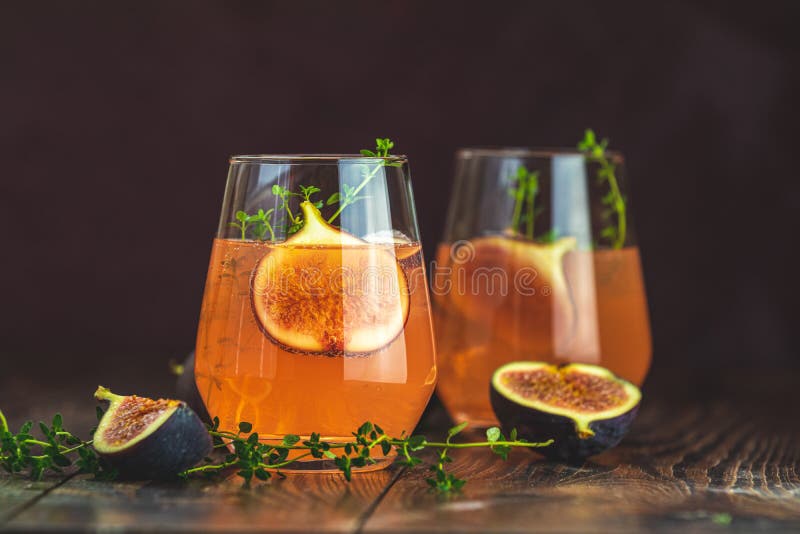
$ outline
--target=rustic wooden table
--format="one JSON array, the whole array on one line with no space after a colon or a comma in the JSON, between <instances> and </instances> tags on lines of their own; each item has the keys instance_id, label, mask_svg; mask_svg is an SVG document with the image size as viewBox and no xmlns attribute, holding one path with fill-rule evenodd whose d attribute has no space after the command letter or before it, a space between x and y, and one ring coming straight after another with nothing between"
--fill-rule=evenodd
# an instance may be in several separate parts
<instances>
[{"instance_id":1,"label":"rustic wooden table","mask_svg":"<svg viewBox=\"0 0 800 534\"><path fill-rule=\"evenodd\" d=\"M212 482L196 480L185 483L104 483L81 474L47 478L39 483L0 474L0 531L82 530L213 531L275 530L280 531L480 531L599 532L624 531L701 532L712 531L771 532L800 530L800 429L795 380L791 372L765 374L740 372L735 375L693 374L694 379L661 377L647 384L641 414L624 444L577 467L546 461L531 452L514 452L506 463L484 450L455 450L453 472L469 481L460 495L444 497L432 493L425 482L426 472L393 467L384 471L357 475L349 485L338 475L290 475L243 491L235 478ZM26 417L45 417L60 409L72 426L89 425L92 402L87 398L96 384L82 378L34 397L31 392L43 390L38 384L0 376L0 406L16 424ZM440 407L433 406L421 425L432 435L449 425ZM127 380L131 390L144 394L164 393L162 387L150 379ZM19 401L34 398L33 405Z\"/></svg>"}]
</instances>

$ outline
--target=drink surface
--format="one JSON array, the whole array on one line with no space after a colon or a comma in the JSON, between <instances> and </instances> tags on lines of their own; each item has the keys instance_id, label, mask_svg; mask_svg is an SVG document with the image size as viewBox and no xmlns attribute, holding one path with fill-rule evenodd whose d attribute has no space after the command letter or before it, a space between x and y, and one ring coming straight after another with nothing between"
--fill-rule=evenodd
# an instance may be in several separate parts
<instances>
[{"instance_id":1,"label":"drink surface","mask_svg":"<svg viewBox=\"0 0 800 534\"><path fill-rule=\"evenodd\" d=\"M497 424L489 400L489 385L493 370L510 361L529 360L557 363L580 362L600 365L638 385L642 383L650 365L651 351L647 306L641 273L638 247L629 247L617 250L573 251L566 253L558 263L564 283L563 298L559 298L558 277L547 277L541 265L526 264L519 250L527 246L510 241L491 248L477 246L468 262L458 260L448 244L440 245L437 256L438 268L450 269L453 280L467 280L466 287L451 286L448 291L437 291L434 284L434 313L438 360L441 373L436 389L452 418L483 426ZM475 278L474 265L482 264L502 269L508 276L507 287L487 286L485 276L482 284L470 286L469 278ZM533 268L539 282L534 296L515 286L515 275L527 268Z\"/></svg>"},{"instance_id":2,"label":"drink surface","mask_svg":"<svg viewBox=\"0 0 800 534\"><path fill-rule=\"evenodd\" d=\"M304 437L316 431L324 438L346 438L365 421L377 423L389 434L412 432L432 393L437 372L435 363L428 296L419 244L344 246L294 246L242 240L214 239L198 332L196 379L199 391L211 415L219 417L221 429L235 429L239 421L249 421L264 439L293 433ZM263 257L278 249L282 257L294 258L304 265L349 266L367 263L378 254L391 254L397 261L408 284L408 316L399 334L378 349L364 354L335 356L304 353L277 343L267 335L255 315L251 296L254 269ZM302 319L305 323L332 321L343 331L335 337L346 337L349 310L343 310L344 317L309 317L305 306ZM387 294L373 298L386 308ZM307 295L297 302L307 305Z\"/></svg>"}]
</instances>

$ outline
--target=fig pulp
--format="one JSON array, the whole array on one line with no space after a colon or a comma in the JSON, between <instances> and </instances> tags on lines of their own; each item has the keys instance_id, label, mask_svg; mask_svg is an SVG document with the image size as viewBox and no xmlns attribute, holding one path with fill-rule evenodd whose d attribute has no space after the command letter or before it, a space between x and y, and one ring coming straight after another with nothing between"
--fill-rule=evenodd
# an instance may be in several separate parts
<instances>
[{"instance_id":1,"label":"fig pulp","mask_svg":"<svg viewBox=\"0 0 800 534\"><path fill-rule=\"evenodd\" d=\"M523 351L542 357L565 353L572 336L575 324L575 312L563 267L563 256L577 245L574 237L565 237L546 245L511 235L494 235L473 239L465 249L452 251L452 289L445 302L469 320L487 325L498 339Z\"/></svg>"},{"instance_id":2,"label":"fig pulp","mask_svg":"<svg viewBox=\"0 0 800 534\"><path fill-rule=\"evenodd\" d=\"M636 386L617 377L607 369L597 366L577 363L558 366L541 362L512 362L497 369L493 374L490 391L491 404L506 434L516 427L519 436L529 441L544 441L552 438L555 442L548 447L536 450L550 458L574 462L581 461L618 444L627 432L637 412L641 394Z\"/></svg>"},{"instance_id":3,"label":"fig pulp","mask_svg":"<svg viewBox=\"0 0 800 534\"><path fill-rule=\"evenodd\" d=\"M136 396L120 396L101 386L95 392L96 399L110 402L109 407L99 423L93 439L93 446L99 455L107 460L123 478L144 480L173 478L179 473L193 466L212 451L212 440L205 426L195 413L182 401L166 399L152 399Z\"/></svg>"},{"instance_id":4,"label":"fig pulp","mask_svg":"<svg viewBox=\"0 0 800 534\"><path fill-rule=\"evenodd\" d=\"M265 336L289 352L335 356L364 355L378 350L389 344L402 332L409 313L409 297L407 280L391 248L369 243L337 229L325 222L314 205L307 201L300 204L305 220L303 227L285 242L275 246L256 264L251 281L251 301L255 317Z\"/></svg>"}]
</instances>

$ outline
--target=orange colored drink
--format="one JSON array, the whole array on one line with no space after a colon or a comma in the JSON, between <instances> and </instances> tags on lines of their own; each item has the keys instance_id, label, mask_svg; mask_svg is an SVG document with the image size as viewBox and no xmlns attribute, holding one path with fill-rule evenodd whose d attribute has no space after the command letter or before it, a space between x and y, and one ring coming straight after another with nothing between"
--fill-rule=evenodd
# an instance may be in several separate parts
<instances>
[{"instance_id":1,"label":"orange colored drink","mask_svg":"<svg viewBox=\"0 0 800 534\"><path fill-rule=\"evenodd\" d=\"M526 248L547 247L501 237L492 239L491 247L485 246L489 239L478 237L468 259L459 259L448 244L440 245L437 257L438 269L449 270L454 285L447 291L434 291L437 344L441 372L437 392L453 418L487 426L497 424L489 400L489 385L493 370L510 361L529 360L557 363L581 362L599 365L636 384L641 384L649 368L651 355L649 323L638 249L634 247L582 251L570 250L550 261L544 253L529 254ZM526 269L535 274L536 285L529 294L518 286ZM487 279L505 272L507 287L500 287L500 277L491 288L485 284ZM458 280L467 282L466 288L455 287ZM474 274L484 268L482 279Z\"/></svg>"},{"instance_id":2,"label":"orange colored drink","mask_svg":"<svg viewBox=\"0 0 800 534\"><path fill-rule=\"evenodd\" d=\"M233 430L240 421L249 421L262 438L279 439L286 434L305 436L317 431L324 439L345 440L365 421L377 423L390 435L412 432L434 388L437 371L434 358L429 303L419 243L314 246L216 238L214 242L199 325L196 358L196 383L210 413L220 418L220 428ZM276 273L289 259L312 269L328 283L352 284L352 280L330 280L335 273L351 271L363 276L367 265L393 266L380 272L376 281L362 289L359 297L339 306L340 316L311 315L308 294L294 302L277 298L278 293L265 293L261 277L264 257L281 258ZM324 321L337 325L317 353L285 346L287 328L296 336ZM364 331L375 330L386 339L377 348L355 338L367 334L354 332L349 318L352 314L374 318L376 325ZM293 345L313 348L315 341L308 336L291 340ZM407 289L407 298L385 292L386 287ZM395 324L384 318L402 312L404 320ZM267 325L262 316L273 312L278 319ZM361 347L363 352L341 352L346 346Z\"/></svg>"}]
</instances>

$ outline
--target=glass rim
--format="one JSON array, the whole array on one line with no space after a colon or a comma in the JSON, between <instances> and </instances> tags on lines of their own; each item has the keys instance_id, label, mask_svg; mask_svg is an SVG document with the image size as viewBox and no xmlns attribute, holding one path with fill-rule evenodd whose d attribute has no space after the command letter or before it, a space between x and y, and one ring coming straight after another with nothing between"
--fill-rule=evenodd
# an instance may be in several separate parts
<instances>
[{"instance_id":1,"label":"glass rim","mask_svg":"<svg viewBox=\"0 0 800 534\"><path fill-rule=\"evenodd\" d=\"M527 158L551 158L557 156L570 155L586 157L586 153L576 148L558 147L502 147L480 146L478 147L465 147L456 149L456 158L461 159L465 159L475 157L485 157L489 158L494 157L501 158L506 157ZM624 162L624 157L621 152L614 150L608 150L605 152L614 162Z\"/></svg>"},{"instance_id":2,"label":"glass rim","mask_svg":"<svg viewBox=\"0 0 800 534\"><path fill-rule=\"evenodd\" d=\"M356 163L360 163L378 160L390 162L408 163L408 159L406 155L390 155L385 157L373 156L366 156L359 154L254 154L250 155L244 154L230 156L229 163L276 164L328 164L339 163L343 161Z\"/></svg>"}]
</instances>

